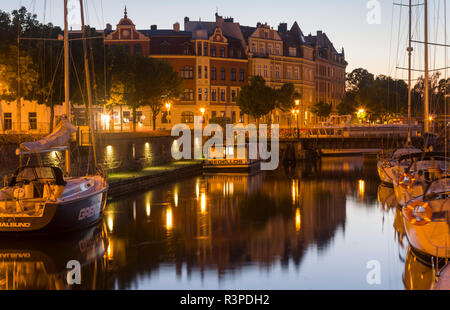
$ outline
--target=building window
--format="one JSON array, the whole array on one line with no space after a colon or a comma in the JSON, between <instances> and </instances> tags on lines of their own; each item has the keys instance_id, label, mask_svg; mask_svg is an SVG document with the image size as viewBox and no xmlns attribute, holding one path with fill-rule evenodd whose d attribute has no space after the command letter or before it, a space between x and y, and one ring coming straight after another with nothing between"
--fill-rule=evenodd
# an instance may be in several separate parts
<instances>
[{"instance_id":1,"label":"building window","mask_svg":"<svg viewBox=\"0 0 450 310\"><path fill-rule=\"evenodd\" d=\"M237 54L237 58L242 58L242 53L241 49L238 49Z\"/></svg>"},{"instance_id":2,"label":"building window","mask_svg":"<svg viewBox=\"0 0 450 310\"><path fill-rule=\"evenodd\" d=\"M225 56L225 49L226 48L222 47L220 49L220 57L224 58Z\"/></svg>"},{"instance_id":3,"label":"building window","mask_svg":"<svg viewBox=\"0 0 450 310\"><path fill-rule=\"evenodd\" d=\"M185 45L183 51L184 55L190 55L190 49L188 45Z\"/></svg>"},{"instance_id":4,"label":"building window","mask_svg":"<svg viewBox=\"0 0 450 310\"><path fill-rule=\"evenodd\" d=\"M262 64L258 64L257 67L257 74L258 76L262 76L261 65Z\"/></svg>"},{"instance_id":5,"label":"building window","mask_svg":"<svg viewBox=\"0 0 450 310\"><path fill-rule=\"evenodd\" d=\"M204 49L203 56L208 56L208 45L206 42L204 45Z\"/></svg>"},{"instance_id":6,"label":"building window","mask_svg":"<svg viewBox=\"0 0 450 310\"><path fill-rule=\"evenodd\" d=\"M264 65L264 77L267 78L268 76L268 69L267 65Z\"/></svg>"},{"instance_id":7,"label":"building window","mask_svg":"<svg viewBox=\"0 0 450 310\"><path fill-rule=\"evenodd\" d=\"M243 69L240 69L239 76L239 81L242 81L240 82L244 81L245 74Z\"/></svg>"},{"instance_id":8,"label":"building window","mask_svg":"<svg viewBox=\"0 0 450 310\"><path fill-rule=\"evenodd\" d=\"M4 125L4 130L12 130L12 113L4 113L3 123Z\"/></svg>"},{"instance_id":9,"label":"building window","mask_svg":"<svg viewBox=\"0 0 450 310\"><path fill-rule=\"evenodd\" d=\"M211 100L213 101L217 101L217 91L216 89L212 89L211 92Z\"/></svg>"},{"instance_id":10,"label":"building window","mask_svg":"<svg viewBox=\"0 0 450 310\"><path fill-rule=\"evenodd\" d=\"M274 45L270 44L268 46L268 54L271 55L273 54L273 46Z\"/></svg>"},{"instance_id":11,"label":"building window","mask_svg":"<svg viewBox=\"0 0 450 310\"><path fill-rule=\"evenodd\" d=\"M280 55L280 45L276 44L278 45L275 45L275 53L276 55Z\"/></svg>"},{"instance_id":12,"label":"building window","mask_svg":"<svg viewBox=\"0 0 450 310\"><path fill-rule=\"evenodd\" d=\"M292 68L290 67L288 67L287 72L287 79L290 80L292 79Z\"/></svg>"},{"instance_id":13,"label":"building window","mask_svg":"<svg viewBox=\"0 0 450 310\"><path fill-rule=\"evenodd\" d=\"M256 50L257 48L255 43L252 43L252 53L256 54Z\"/></svg>"},{"instance_id":14,"label":"building window","mask_svg":"<svg viewBox=\"0 0 450 310\"><path fill-rule=\"evenodd\" d=\"M208 68L206 65L204 68L204 78L207 79L208 77Z\"/></svg>"},{"instance_id":15,"label":"building window","mask_svg":"<svg viewBox=\"0 0 450 310\"><path fill-rule=\"evenodd\" d=\"M221 89L220 92L220 101L225 102L226 100L226 91L223 89Z\"/></svg>"},{"instance_id":16,"label":"building window","mask_svg":"<svg viewBox=\"0 0 450 310\"><path fill-rule=\"evenodd\" d=\"M217 112L216 111L212 111L211 114L211 118L214 119L217 117Z\"/></svg>"},{"instance_id":17,"label":"building window","mask_svg":"<svg viewBox=\"0 0 450 310\"><path fill-rule=\"evenodd\" d=\"M299 80L299 73L298 68L295 68L294 71L294 78L295 80Z\"/></svg>"},{"instance_id":18,"label":"building window","mask_svg":"<svg viewBox=\"0 0 450 310\"><path fill-rule=\"evenodd\" d=\"M231 48L229 50L229 57L233 58L234 56L234 50L235 49Z\"/></svg>"},{"instance_id":19,"label":"building window","mask_svg":"<svg viewBox=\"0 0 450 310\"><path fill-rule=\"evenodd\" d=\"M236 70L237 69L233 68L231 70L231 81L236 81Z\"/></svg>"},{"instance_id":20,"label":"building window","mask_svg":"<svg viewBox=\"0 0 450 310\"><path fill-rule=\"evenodd\" d=\"M194 113L189 111L185 112L184 111L181 115L181 122L187 124L193 124L194 122Z\"/></svg>"},{"instance_id":21,"label":"building window","mask_svg":"<svg viewBox=\"0 0 450 310\"><path fill-rule=\"evenodd\" d=\"M210 56L212 57L216 57L216 47L211 47L210 52Z\"/></svg>"},{"instance_id":22,"label":"building window","mask_svg":"<svg viewBox=\"0 0 450 310\"><path fill-rule=\"evenodd\" d=\"M232 114L231 121L233 124L236 123L236 111L232 111Z\"/></svg>"},{"instance_id":23,"label":"building window","mask_svg":"<svg viewBox=\"0 0 450 310\"><path fill-rule=\"evenodd\" d=\"M221 80L225 80L226 78L225 68L221 68L220 72Z\"/></svg>"},{"instance_id":24,"label":"building window","mask_svg":"<svg viewBox=\"0 0 450 310\"><path fill-rule=\"evenodd\" d=\"M232 102L236 102L236 90L232 90L231 93L231 100Z\"/></svg>"},{"instance_id":25,"label":"building window","mask_svg":"<svg viewBox=\"0 0 450 310\"><path fill-rule=\"evenodd\" d=\"M289 47L289 56L294 57L298 56L297 55L297 51L295 47Z\"/></svg>"},{"instance_id":26,"label":"building window","mask_svg":"<svg viewBox=\"0 0 450 310\"><path fill-rule=\"evenodd\" d=\"M244 113L241 111L240 110L239 123L244 123Z\"/></svg>"},{"instance_id":27,"label":"building window","mask_svg":"<svg viewBox=\"0 0 450 310\"><path fill-rule=\"evenodd\" d=\"M139 44L134 46L134 51L135 55L142 55L142 45Z\"/></svg>"},{"instance_id":28,"label":"building window","mask_svg":"<svg viewBox=\"0 0 450 310\"><path fill-rule=\"evenodd\" d=\"M265 52L264 45L260 45L259 52L261 56L264 56Z\"/></svg>"},{"instance_id":29,"label":"building window","mask_svg":"<svg viewBox=\"0 0 450 310\"><path fill-rule=\"evenodd\" d=\"M29 119L29 129L32 130L36 130L37 128L37 113L35 112L30 112L28 113Z\"/></svg>"},{"instance_id":30,"label":"building window","mask_svg":"<svg viewBox=\"0 0 450 310\"><path fill-rule=\"evenodd\" d=\"M211 80L216 80L217 78L217 74L216 69L217 68L213 67L211 69Z\"/></svg>"},{"instance_id":31,"label":"building window","mask_svg":"<svg viewBox=\"0 0 450 310\"><path fill-rule=\"evenodd\" d=\"M202 101L202 88L199 88L198 91L198 100L201 101Z\"/></svg>"},{"instance_id":32,"label":"building window","mask_svg":"<svg viewBox=\"0 0 450 310\"><path fill-rule=\"evenodd\" d=\"M169 119L168 118L169 112L167 111L162 111L161 114L161 123L163 124L167 124L169 123Z\"/></svg>"},{"instance_id":33,"label":"building window","mask_svg":"<svg viewBox=\"0 0 450 310\"><path fill-rule=\"evenodd\" d=\"M208 99L208 90L206 87L204 90L204 100L207 101Z\"/></svg>"},{"instance_id":34,"label":"building window","mask_svg":"<svg viewBox=\"0 0 450 310\"><path fill-rule=\"evenodd\" d=\"M275 66L275 78L280 78L280 67L279 66Z\"/></svg>"},{"instance_id":35,"label":"building window","mask_svg":"<svg viewBox=\"0 0 450 310\"><path fill-rule=\"evenodd\" d=\"M193 71L193 67L187 66L182 68L180 73L182 78L187 79L193 79L194 74Z\"/></svg>"},{"instance_id":36,"label":"building window","mask_svg":"<svg viewBox=\"0 0 450 310\"><path fill-rule=\"evenodd\" d=\"M202 45L199 43L197 46L197 56L202 56Z\"/></svg>"},{"instance_id":37,"label":"building window","mask_svg":"<svg viewBox=\"0 0 450 310\"><path fill-rule=\"evenodd\" d=\"M170 54L169 53L168 45L166 44L162 44L161 47L161 54L168 55L166 54Z\"/></svg>"},{"instance_id":38,"label":"building window","mask_svg":"<svg viewBox=\"0 0 450 310\"><path fill-rule=\"evenodd\" d=\"M123 123L129 123L130 121L131 116L130 111L123 111L122 116Z\"/></svg>"},{"instance_id":39,"label":"building window","mask_svg":"<svg viewBox=\"0 0 450 310\"><path fill-rule=\"evenodd\" d=\"M202 66L198 66L198 78L200 79L202 76Z\"/></svg>"},{"instance_id":40,"label":"building window","mask_svg":"<svg viewBox=\"0 0 450 310\"><path fill-rule=\"evenodd\" d=\"M186 101L193 101L194 99L194 90L190 89L185 89L184 91L183 100Z\"/></svg>"}]
</instances>

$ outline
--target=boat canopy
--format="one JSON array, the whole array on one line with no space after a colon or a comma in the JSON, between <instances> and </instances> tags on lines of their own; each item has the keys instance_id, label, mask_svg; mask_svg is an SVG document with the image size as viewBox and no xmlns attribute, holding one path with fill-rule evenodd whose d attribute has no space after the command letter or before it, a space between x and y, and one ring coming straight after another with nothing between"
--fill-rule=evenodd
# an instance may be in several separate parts
<instances>
[{"instance_id":1,"label":"boat canopy","mask_svg":"<svg viewBox=\"0 0 450 310\"><path fill-rule=\"evenodd\" d=\"M18 154L22 153L36 153L49 152L60 149L66 147L71 137L71 135L77 131L77 128L67 120L62 120L56 127L53 132L49 135L45 137L40 140L32 142L25 142L21 144L18 150Z\"/></svg>"}]
</instances>

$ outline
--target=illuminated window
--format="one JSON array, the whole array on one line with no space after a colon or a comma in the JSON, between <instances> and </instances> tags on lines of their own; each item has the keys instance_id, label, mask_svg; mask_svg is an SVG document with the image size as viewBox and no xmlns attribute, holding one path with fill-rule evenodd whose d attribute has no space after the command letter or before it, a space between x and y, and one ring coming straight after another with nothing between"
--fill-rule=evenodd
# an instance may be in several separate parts
<instances>
[{"instance_id":1,"label":"illuminated window","mask_svg":"<svg viewBox=\"0 0 450 310\"><path fill-rule=\"evenodd\" d=\"M35 112L30 112L28 113L29 117L29 129L32 130L36 130L37 128L37 113Z\"/></svg>"},{"instance_id":2,"label":"illuminated window","mask_svg":"<svg viewBox=\"0 0 450 310\"><path fill-rule=\"evenodd\" d=\"M4 120L3 124L4 126L4 130L12 130L12 113L4 113L3 120Z\"/></svg>"},{"instance_id":3,"label":"illuminated window","mask_svg":"<svg viewBox=\"0 0 450 310\"><path fill-rule=\"evenodd\" d=\"M194 123L194 113L189 111L185 112L184 111L181 115L181 122L186 124L190 124Z\"/></svg>"}]
</instances>

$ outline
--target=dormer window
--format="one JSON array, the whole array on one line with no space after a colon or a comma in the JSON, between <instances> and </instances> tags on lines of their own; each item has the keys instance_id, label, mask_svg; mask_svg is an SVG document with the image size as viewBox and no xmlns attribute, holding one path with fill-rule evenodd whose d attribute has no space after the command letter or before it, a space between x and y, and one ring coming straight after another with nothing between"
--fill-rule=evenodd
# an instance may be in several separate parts
<instances>
[{"instance_id":1,"label":"dormer window","mask_svg":"<svg viewBox=\"0 0 450 310\"><path fill-rule=\"evenodd\" d=\"M290 57L294 57L297 56L297 49L294 47L289 47L289 55Z\"/></svg>"}]
</instances>

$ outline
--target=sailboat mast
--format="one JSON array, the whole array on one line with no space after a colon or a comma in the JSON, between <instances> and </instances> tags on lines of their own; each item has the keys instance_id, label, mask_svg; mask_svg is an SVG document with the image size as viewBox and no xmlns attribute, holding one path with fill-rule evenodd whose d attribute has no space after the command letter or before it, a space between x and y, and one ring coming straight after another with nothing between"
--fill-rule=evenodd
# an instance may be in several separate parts
<instances>
[{"instance_id":1,"label":"sailboat mast","mask_svg":"<svg viewBox=\"0 0 450 310\"><path fill-rule=\"evenodd\" d=\"M68 22L67 18L68 12L67 6L68 0L64 0L64 60L65 68L64 66L65 80L65 94L66 114L67 120L70 121L70 109L69 96L70 98L69 91L69 43L68 26ZM65 166L66 174L69 175L71 170L70 165L70 152L68 148L65 152Z\"/></svg>"},{"instance_id":2,"label":"sailboat mast","mask_svg":"<svg viewBox=\"0 0 450 310\"><path fill-rule=\"evenodd\" d=\"M412 97L411 90L411 64L412 50L413 52L412 45L412 0L409 0L409 45L407 50L408 52L408 134L407 143L411 145L411 99L412 101L411 95Z\"/></svg>"},{"instance_id":3,"label":"sailboat mast","mask_svg":"<svg viewBox=\"0 0 450 310\"><path fill-rule=\"evenodd\" d=\"M89 119L90 134L91 142L93 153L95 168L97 168L97 163L94 131L92 109L92 94L90 74L89 67L87 52L86 34L86 30L84 18L83 0L80 0L81 20L82 36L83 46L84 62L86 77L86 82L88 99Z\"/></svg>"},{"instance_id":4,"label":"sailboat mast","mask_svg":"<svg viewBox=\"0 0 450 310\"><path fill-rule=\"evenodd\" d=\"M430 128L429 119L429 80L428 57L428 5L428 1L424 0L424 5L425 27L425 32L424 36L425 44L424 57L425 55L425 63L424 92L424 132L429 132Z\"/></svg>"}]
</instances>

